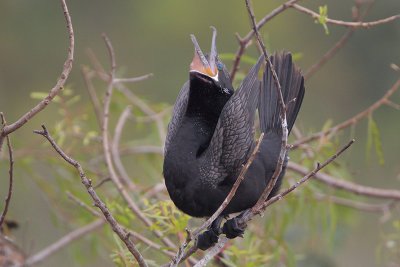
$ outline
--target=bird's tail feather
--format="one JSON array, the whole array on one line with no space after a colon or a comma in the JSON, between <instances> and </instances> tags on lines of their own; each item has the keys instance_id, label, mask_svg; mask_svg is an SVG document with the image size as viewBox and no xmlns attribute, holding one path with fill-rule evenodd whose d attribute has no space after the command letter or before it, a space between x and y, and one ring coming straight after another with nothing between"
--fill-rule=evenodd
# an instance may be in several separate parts
<instances>
[{"instance_id":1,"label":"bird's tail feather","mask_svg":"<svg viewBox=\"0 0 400 267\"><path fill-rule=\"evenodd\" d=\"M304 79L300 70L293 64L291 54L287 52L282 52L280 53L276 53L272 56L270 58L280 82L283 97L286 107L287 126L289 134L295 121L301 105L305 91L304 84ZM267 65L263 77L263 84L261 89L261 93L259 101L259 109L260 127L262 132L277 131L281 129L280 109L277 86L268 64Z\"/></svg>"}]
</instances>

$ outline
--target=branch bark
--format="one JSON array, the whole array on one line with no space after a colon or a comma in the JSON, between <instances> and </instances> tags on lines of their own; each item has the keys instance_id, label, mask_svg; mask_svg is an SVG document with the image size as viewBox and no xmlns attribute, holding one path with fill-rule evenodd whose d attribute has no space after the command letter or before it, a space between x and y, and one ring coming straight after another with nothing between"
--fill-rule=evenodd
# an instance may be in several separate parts
<instances>
[{"instance_id":1,"label":"branch bark","mask_svg":"<svg viewBox=\"0 0 400 267\"><path fill-rule=\"evenodd\" d=\"M326 23L342 26L356 28L368 28L379 25L388 23L396 20L400 18L400 15L395 15L386 18L374 21L368 22L349 22L345 21L326 18ZM290 6L294 9L301 12L310 15L312 18L317 19L321 16L317 13L300 5L296 4L291 4Z\"/></svg>"},{"instance_id":2,"label":"branch bark","mask_svg":"<svg viewBox=\"0 0 400 267\"><path fill-rule=\"evenodd\" d=\"M388 91L381 98L364 110L347 120L328 129L327 130L312 134L307 137L297 141L291 145L292 149L299 147L301 145L326 136L337 132L348 127L357 123L362 119L373 113L378 108L385 104L389 105L390 101L389 98L399 89L400 85L400 79L398 79Z\"/></svg>"},{"instance_id":3,"label":"branch bark","mask_svg":"<svg viewBox=\"0 0 400 267\"><path fill-rule=\"evenodd\" d=\"M7 195L5 199L5 203L4 208L0 216L0 229L2 229L2 225L5 219L6 214L7 214L11 199L13 190L13 167L14 165L13 150L10 139L11 138L7 135L6 137L8 150L9 158L9 184L8 191ZM0 116L2 121L2 125L4 128L7 124L3 113L0 113Z\"/></svg>"},{"instance_id":4,"label":"branch bark","mask_svg":"<svg viewBox=\"0 0 400 267\"><path fill-rule=\"evenodd\" d=\"M104 225L105 220L101 219L98 219L89 224L75 230L71 232L64 236L54 243L35 254L26 259L25 266L31 266L40 262L41 262L53 254L60 250L69 245L74 241L98 229Z\"/></svg>"},{"instance_id":5,"label":"branch bark","mask_svg":"<svg viewBox=\"0 0 400 267\"><path fill-rule=\"evenodd\" d=\"M315 175L315 179L332 187L339 189L345 190L354 194L385 199L396 200L400 200L400 190L390 189L383 189L372 187L365 186L357 184L353 182L348 181L334 177L325 173L319 173ZM287 168L300 174L305 174L310 171L306 168L293 162L289 162Z\"/></svg>"},{"instance_id":6,"label":"branch bark","mask_svg":"<svg viewBox=\"0 0 400 267\"><path fill-rule=\"evenodd\" d=\"M140 220L144 222L146 226L151 226L152 224L151 220L144 215L125 189L122 184L120 179L117 174L114 168L111 155L111 149L109 139L108 127L109 117L109 110L114 83L115 75L116 63L114 51L111 43L108 37L103 33L103 37L106 43L109 52L111 64L111 70L109 76L108 85L105 96L104 100L102 133L104 154L106 160L106 164L110 174L111 179L122 196L128 205L130 209ZM176 247L174 243L166 237L158 230L153 230L154 234L161 239L162 242L169 247L174 248Z\"/></svg>"},{"instance_id":7,"label":"branch bark","mask_svg":"<svg viewBox=\"0 0 400 267\"><path fill-rule=\"evenodd\" d=\"M66 22L68 32L69 42L67 57L66 61L64 63L62 72L55 85L50 91L47 97L46 97L30 110L13 123L6 126L1 129L0 134L0 153L1 151L3 142L5 137L21 127L29 121L33 117L45 108L62 89L72 69L72 65L74 58L74 33L71 18L65 0L61 0L61 4Z\"/></svg>"},{"instance_id":8,"label":"branch bark","mask_svg":"<svg viewBox=\"0 0 400 267\"><path fill-rule=\"evenodd\" d=\"M143 267L147 267L147 263L145 261L143 257L136 247L134 243L130 239L130 234L123 229L110 212L105 204L99 197L93 188L91 180L87 178L85 173L79 162L70 157L56 144L54 140L50 135L44 125L42 125L43 130L41 131L36 130L34 133L41 135L47 139L59 155L66 161L77 169L81 178L81 181L86 188L89 194L92 198L95 206L99 208L103 214L105 218L113 230L125 244L128 249L138 262L139 266Z\"/></svg>"}]
</instances>

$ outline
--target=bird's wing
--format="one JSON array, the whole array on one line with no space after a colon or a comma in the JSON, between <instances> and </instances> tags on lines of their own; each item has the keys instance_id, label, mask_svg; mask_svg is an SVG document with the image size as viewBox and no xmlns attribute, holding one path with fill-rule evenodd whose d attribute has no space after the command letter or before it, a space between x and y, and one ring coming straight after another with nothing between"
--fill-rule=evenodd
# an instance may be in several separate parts
<instances>
[{"instance_id":1,"label":"bird's wing","mask_svg":"<svg viewBox=\"0 0 400 267\"><path fill-rule=\"evenodd\" d=\"M257 108L257 102L260 92L260 87L261 83L258 77L259 70L264 60L261 56L256 64L250 71L243 81L239 88L229 100L224 107L221 113L212 138L208 147L201 156L200 169L201 176L204 182L215 185L223 181L228 174L236 171L247 159L249 155L249 151L254 144L254 122L255 112Z\"/></svg>"},{"instance_id":2,"label":"bird's wing","mask_svg":"<svg viewBox=\"0 0 400 267\"><path fill-rule=\"evenodd\" d=\"M168 125L168 129L166 137L164 152L164 155L166 155L168 149L172 139L173 139L182 121L182 119L186 111L189 97L189 81L187 81L183 86L179 93L173 109L172 116L171 120Z\"/></svg>"}]
</instances>

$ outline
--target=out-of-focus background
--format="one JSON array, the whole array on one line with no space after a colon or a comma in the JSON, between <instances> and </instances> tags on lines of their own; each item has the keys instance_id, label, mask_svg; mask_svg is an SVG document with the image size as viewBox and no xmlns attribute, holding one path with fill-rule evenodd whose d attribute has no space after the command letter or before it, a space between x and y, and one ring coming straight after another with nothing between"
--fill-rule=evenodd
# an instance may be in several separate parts
<instances>
[{"instance_id":1,"label":"out-of-focus background","mask_svg":"<svg viewBox=\"0 0 400 267\"><path fill-rule=\"evenodd\" d=\"M89 101L80 69L90 63L87 53L89 47L107 67L108 55L101 36L104 31L113 42L120 74L131 77L154 72L154 78L133 85L134 92L149 103L173 103L180 88L188 76L188 67L193 55L193 47L188 34L195 34L203 50L207 51L210 47L211 33L209 26L214 25L218 30L218 53L230 54L236 52L239 46L235 37L236 32L243 36L249 32L250 25L244 1L178 1L108 1L100 0L75 1L68 1L75 32L76 50L73 70L67 84L85 102ZM365 29L358 29L343 49L307 82L305 99L296 125L306 133L320 130L327 120L338 123L359 112L382 96L398 78L399 74L390 68L391 62L400 65L400 21ZM34 1L4 0L0 3L0 111L5 113L8 121L13 122L38 101L30 96L32 92L47 91L52 87L62 68L68 43L63 16L59 1L41 0ZM374 153L368 160L366 156L366 120L340 136L344 140L355 137L357 142L344 157L352 179L361 184L386 188L400 188L399 140L400 132L399 111L384 107L373 115L380 131L385 163L380 166ZM70 228L55 215L51 201L31 176L22 156L15 164L15 189L8 217L18 220L22 226L15 233L17 241L28 253L36 251L55 240ZM261 31L270 51L288 50L300 56L296 63L304 70L311 66L344 34L347 28L328 24L330 35L325 34L323 27L308 16L293 10L288 10L268 23ZM385 249L382 237L392 226L380 223L380 215L357 212L344 230L338 230L335 237L341 240L315 254L331 265L303 265L308 266L379 266L379 249ZM39 145L44 141L31 132L45 122L50 129L61 118L53 104L12 136L15 149L20 151L33 144ZM318 7L327 4L329 18L350 21L353 1L300 1L306 6L318 12ZM400 13L400 1L396 0L376 1L365 20L371 21ZM67 260L74 252L67 248L39 266L73 266ZM260 19L284 1L253 1L256 17ZM0 163L0 197L5 196L7 181L7 161L3 159ZM106 252L100 259L94 266L107 266L111 264ZM252 57L257 57L257 51L253 45L247 52ZM91 248L89 243L78 248L84 251ZM392 100L400 102L400 96L398 92ZM240 70L245 70L250 67L243 62ZM90 118L94 120L94 113L86 109ZM44 171L35 176L51 175ZM225 60L226 65L231 66L230 60ZM155 172L162 173L158 165Z\"/></svg>"}]
</instances>

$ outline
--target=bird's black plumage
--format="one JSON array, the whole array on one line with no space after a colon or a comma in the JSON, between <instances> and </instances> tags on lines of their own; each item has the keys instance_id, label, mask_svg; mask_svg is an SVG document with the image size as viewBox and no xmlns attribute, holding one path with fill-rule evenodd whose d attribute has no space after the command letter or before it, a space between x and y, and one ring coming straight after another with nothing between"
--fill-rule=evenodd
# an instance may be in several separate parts
<instances>
[{"instance_id":1,"label":"bird's black plumage","mask_svg":"<svg viewBox=\"0 0 400 267\"><path fill-rule=\"evenodd\" d=\"M167 188L171 198L177 207L191 216L200 217L211 216L221 204L231 189L242 167L246 162L255 145L254 128L255 115L258 108L261 131L265 133L259 152L254 160L233 199L223 212L224 215L242 211L254 205L270 180L275 169L281 148L281 125L276 85L263 57L254 65L237 90L233 91L228 72L216 54L214 30L212 51L210 57L215 55L213 66L207 63L213 62L212 58L203 57L197 48L191 68L189 81L185 83L178 96L169 127L165 147L165 157L163 171ZM293 125L301 105L304 94L304 80L299 69L294 66L290 53L279 53L270 57L281 83L284 100L287 105L287 117L289 133ZM275 194L279 188L287 162L271 195Z\"/></svg>"}]
</instances>

